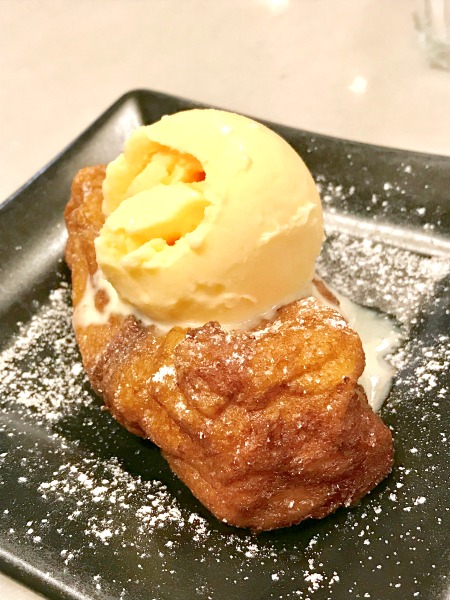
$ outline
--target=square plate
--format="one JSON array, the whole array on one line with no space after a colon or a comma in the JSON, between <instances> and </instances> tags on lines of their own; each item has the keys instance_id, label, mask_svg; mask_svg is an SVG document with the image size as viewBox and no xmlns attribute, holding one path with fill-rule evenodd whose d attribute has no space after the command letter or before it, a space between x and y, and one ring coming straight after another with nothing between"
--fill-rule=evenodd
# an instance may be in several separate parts
<instances>
[{"instance_id":1,"label":"square plate","mask_svg":"<svg viewBox=\"0 0 450 600\"><path fill-rule=\"evenodd\" d=\"M70 276L62 258L66 237L62 214L74 174L83 166L107 162L121 151L125 139L136 126L158 120L161 115L196 106L189 101L141 89L126 94L60 155L0 208L0 338L1 464L1 566L5 572L51 598L207 599L368 598L374 599L443 598L448 590L448 533L450 525L448 498L449 373L450 159L354 143L269 123L301 154L322 190L328 237L318 267L320 274L346 296L395 316L406 336L405 344L393 358L399 372L381 414L394 433L396 458L393 473L357 506L319 521L310 520L297 526L257 536L224 525L211 516L170 471L155 446L126 432L103 410L83 374L70 323Z\"/></svg>"}]
</instances>

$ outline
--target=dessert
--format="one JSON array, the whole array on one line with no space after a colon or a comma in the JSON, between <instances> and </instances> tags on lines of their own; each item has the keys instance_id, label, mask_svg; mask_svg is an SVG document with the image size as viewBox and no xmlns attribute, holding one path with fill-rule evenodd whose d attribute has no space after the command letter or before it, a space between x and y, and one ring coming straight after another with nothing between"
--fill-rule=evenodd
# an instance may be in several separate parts
<instances>
[{"instance_id":1,"label":"dessert","mask_svg":"<svg viewBox=\"0 0 450 600\"><path fill-rule=\"evenodd\" d=\"M323 238L320 204L311 176L294 151L278 136L249 119L217 110L181 112L134 133L124 155L109 165L82 169L75 178L65 217L69 234L66 255L72 274L75 331L88 378L115 418L132 432L150 439L159 447L175 473L213 514L230 524L259 531L291 525L309 517L319 518L358 501L389 473L392 463L392 434L370 407L358 381L364 369L364 354L358 334L352 330L338 310L311 297L314 263Z\"/></svg>"}]
</instances>

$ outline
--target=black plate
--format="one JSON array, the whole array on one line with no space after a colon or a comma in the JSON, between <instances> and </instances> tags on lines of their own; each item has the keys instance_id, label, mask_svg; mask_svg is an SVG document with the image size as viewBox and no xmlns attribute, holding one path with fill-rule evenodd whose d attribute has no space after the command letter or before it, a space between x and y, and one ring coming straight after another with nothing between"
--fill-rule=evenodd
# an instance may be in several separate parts
<instances>
[{"instance_id":1,"label":"black plate","mask_svg":"<svg viewBox=\"0 0 450 600\"><path fill-rule=\"evenodd\" d=\"M70 326L69 275L62 259L65 237L62 215L73 177L79 167L108 161L120 152L125 138L138 125L195 105L180 99L148 91L133 91L119 100L74 143L0 208L1 330L0 378L1 420L1 563L4 571L52 598L214 599L355 598L395 599L444 597L448 587L448 514L449 335L450 159L364 145L318 135L272 124L302 155L322 188L329 236L319 263L320 273L337 288L358 301L395 315L409 339L394 359L399 369L390 397L381 412L395 436L396 462L392 475L356 507L340 511L326 519L258 536L225 526L212 517L172 474L152 444L134 437L115 424L85 382Z\"/></svg>"}]
</instances>

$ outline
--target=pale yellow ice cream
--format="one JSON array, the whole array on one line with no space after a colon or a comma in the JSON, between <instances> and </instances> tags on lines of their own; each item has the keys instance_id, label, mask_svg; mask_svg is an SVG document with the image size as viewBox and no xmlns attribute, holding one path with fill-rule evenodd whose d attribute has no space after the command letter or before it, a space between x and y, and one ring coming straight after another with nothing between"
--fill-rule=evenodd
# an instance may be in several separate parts
<instances>
[{"instance_id":1,"label":"pale yellow ice cream","mask_svg":"<svg viewBox=\"0 0 450 600\"><path fill-rule=\"evenodd\" d=\"M137 129L126 144L124 153L108 165L103 187L105 223L95 244L99 267L121 297L151 319L163 325L197 325L214 319L227 326L238 326L259 318L275 307L309 293L315 260L319 253L323 239L323 226L320 199L310 173L295 151L280 137L269 129L245 117L223 111L206 109L186 111L164 117L155 124Z\"/></svg>"}]
</instances>

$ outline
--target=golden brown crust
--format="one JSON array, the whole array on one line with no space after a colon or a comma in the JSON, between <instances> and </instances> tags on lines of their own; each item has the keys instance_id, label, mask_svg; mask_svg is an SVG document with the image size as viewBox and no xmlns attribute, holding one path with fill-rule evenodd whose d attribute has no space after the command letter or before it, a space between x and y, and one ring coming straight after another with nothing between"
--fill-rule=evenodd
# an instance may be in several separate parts
<instances>
[{"instance_id":1,"label":"golden brown crust","mask_svg":"<svg viewBox=\"0 0 450 600\"><path fill-rule=\"evenodd\" d=\"M218 323L211 322L198 329L175 328L163 336L156 336L154 328L144 326L133 317L114 316L106 324L74 325L87 375L114 417L132 432L150 439L159 446L174 471L215 515L233 525L263 530L291 525L309 517L323 517L342 506L356 502L386 476L392 466L392 443L390 431L368 405L364 390L356 383L364 368L364 355L359 337L347 324L339 313L308 298L282 307L274 318L248 331L224 332ZM66 257L72 271L74 307L78 305L97 267L94 240L103 222L101 208L104 167L83 169L75 178L66 217L69 234ZM103 293L96 296L96 304L101 311L107 300Z\"/></svg>"}]
</instances>

